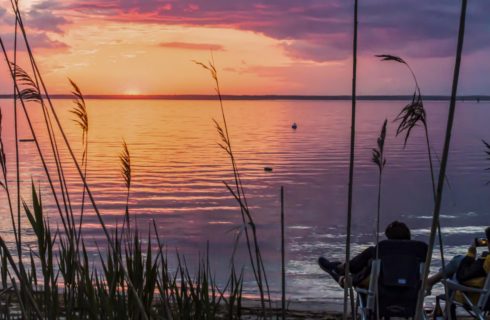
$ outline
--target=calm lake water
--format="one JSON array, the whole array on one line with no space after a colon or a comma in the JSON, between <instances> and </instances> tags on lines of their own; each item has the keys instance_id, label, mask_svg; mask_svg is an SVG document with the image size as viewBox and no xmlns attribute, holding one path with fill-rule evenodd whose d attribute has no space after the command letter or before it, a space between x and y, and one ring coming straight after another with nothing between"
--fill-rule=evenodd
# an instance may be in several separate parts
<instances>
[{"instance_id":1,"label":"calm lake water","mask_svg":"<svg viewBox=\"0 0 490 320\"><path fill-rule=\"evenodd\" d=\"M172 252L177 248L191 264L204 254L209 241L211 260L219 281L228 269L236 228L241 222L240 209L222 182L233 182L230 161L218 146L219 138L212 120L221 118L218 103L212 101L87 100L90 121L88 180L97 203L111 229L122 221L125 203L124 183L120 173L119 157L123 138L130 148L133 176L130 209L143 233L153 219L168 247L172 265L175 261ZM273 295L280 293L280 187L285 186L285 197L288 298L292 300L340 299L344 292L318 268L316 261L320 255L341 259L344 253L350 124L350 101L224 101L232 141L250 207L256 222ZM387 163L383 179L382 226L396 219L406 222L411 228L416 239L426 240L429 233L433 203L423 130L416 128L405 149L402 137L395 137L396 125L392 121L404 105L405 101L361 102L358 107L358 116L353 218L353 251L358 252L374 241L377 189L377 169L371 161L371 152L384 119L389 118L386 148ZM490 103L458 102L448 169L449 187L445 188L441 223L443 227L446 255L465 253L467 245L490 223L490 186L485 185L490 179L489 163L481 139L490 140ZM44 203L53 226L59 223L51 194L33 142L21 142L22 197L30 204L30 180L41 187ZM426 102L432 147L437 154L441 154L449 102ZM3 137L7 152L11 188L15 186L12 111L12 101L0 100L3 113ZM54 100L56 109L76 153L81 158L81 131L72 120L71 100ZM93 211L89 210L85 216L84 231L95 260L97 256L96 244L103 248L104 237ZM80 207L81 184L63 146L62 150L73 206ZM32 105L29 110L45 153L50 154L40 108ZM0 195L2 236L12 240L11 226L4 193ZM32 138L23 115L20 130L20 139ZM25 247L34 246L27 221L24 220ZM243 240L238 255L238 263L248 266ZM253 293L254 283L247 277L246 292ZM293 122L298 124L298 130L290 129ZM265 166L274 168L272 172L264 172ZM439 262L439 256L435 255L435 267ZM53 160L48 156L51 168Z\"/></svg>"}]
</instances>

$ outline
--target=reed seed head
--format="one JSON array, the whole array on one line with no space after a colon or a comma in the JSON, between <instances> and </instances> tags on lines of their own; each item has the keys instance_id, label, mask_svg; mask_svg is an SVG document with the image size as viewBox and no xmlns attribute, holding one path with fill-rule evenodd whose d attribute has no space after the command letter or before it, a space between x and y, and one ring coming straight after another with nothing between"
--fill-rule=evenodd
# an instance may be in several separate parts
<instances>
[{"instance_id":1,"label":"reed seed head","mask_svg":"<svg viewBox=\"0 0 490 320\"><path fill-rule=\"evenodd\" d=\"M76 117L74 120L82 129L85 135L88 131L88 115L86 106L84 98L82 93L78 86L70 79L68 79L73 89L72 93L74 97L73 101L76 107L69 112L73 113Z\"/></svg>"},{"instance_id":2,"label":"reed seed head","mask_svg":"<svg viewBox=\"0 0 490 320\"><path fill-rule=\"evenodd\" d=\"M404 146L406 146L408 139L413 128L417 126L420 122L426 129L427 125L426 118L426 113L423 105L423 101L421 95L414 93L413 97L411 102L406 105L394 120L394 122L399 121L399 125L396 132L397 136L405 132Z\"/></svg>"},{"instance_id":3,"label":"reed seed head","mask_svg":"<svg viewBox=\"0 0 490 320\"><path fill-rule=\"evenodd\" d=\"M406 61L399 57L394 55L386 54L381 54L379 55L374 55L377 57L381 59L381 61L393 61L398 62L403 64L407 64Z\"/></svg>"},{"instance_id":4,"label":"reed seed head","mask_svg":"<svg viewBox=\"0 0 490 320\"><path fill-rule=\"evenodd\" d=\"M14 71L15 75L15 80L20 91L20 95L19 98L25 101L29 101L33 102L42 103L42 99L39 88L26 71L18 65L13 63L10 63Z\"/></svg>"},{"instance_id":5,"label":"reed seed head","mask_svg":"<svg viewBox=\"0 0 490 320\"><path fill-rule=\"evenodd\" d=\"M120 155L121 167L121 173L123 178L125 182L126 188L129 190L131 186L131 164L130 153L126 142L123 139L123 149Z\"/></svg>"},{"instance_id":6,"label":"reed seed head","mask_svg":"<svg viewBox=\"0 0 490 320\"><path fill-rule=\"evenodd\" d=\"M372 161L377 165L380 172L381 173L386 163L386 160L384 156L384 147L386 135L387 122L386 118L382 126L380 134L377 140L377 148L373 148L372 151Z\"/></svg>"}]
</instances>

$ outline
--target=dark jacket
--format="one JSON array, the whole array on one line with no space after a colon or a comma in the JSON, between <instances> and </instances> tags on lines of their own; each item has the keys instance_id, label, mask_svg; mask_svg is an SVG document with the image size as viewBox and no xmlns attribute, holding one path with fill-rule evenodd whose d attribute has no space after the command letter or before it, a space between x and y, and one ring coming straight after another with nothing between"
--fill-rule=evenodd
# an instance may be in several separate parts
<instances>
[{"instance_id":1,"label":"dark jacket","mask_svg":"<svg viewBox=\"0 0 490 320\"><path fill-rule=\"evenodd\" d=\"M486 277L488 272L490 271L490 256L487 252L483 254L481 258L476 258L475 255L469 252L463 259L460 264L456 276L458 282L463 283L469 280L477 278Z\"/></svg>"}]
</instances>

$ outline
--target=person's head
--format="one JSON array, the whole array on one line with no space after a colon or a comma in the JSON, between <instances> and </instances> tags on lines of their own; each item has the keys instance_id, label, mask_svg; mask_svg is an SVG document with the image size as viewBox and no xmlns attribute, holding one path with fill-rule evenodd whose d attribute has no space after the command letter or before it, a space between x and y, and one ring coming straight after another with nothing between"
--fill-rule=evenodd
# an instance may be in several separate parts
<instances>
[{"instance_id":1,"label":"person's head","mask_svg":"<svg viewBox=\"0 0 490 320\"><path fill-rule=\"evenodd\" d=\"M407 225L401 222L397 221L394 221L388 225L385 230L385 234L388 239L393 240L409 240L411 239L411 235L410 230L407 226Z\"/></svg>"}]
</instances>

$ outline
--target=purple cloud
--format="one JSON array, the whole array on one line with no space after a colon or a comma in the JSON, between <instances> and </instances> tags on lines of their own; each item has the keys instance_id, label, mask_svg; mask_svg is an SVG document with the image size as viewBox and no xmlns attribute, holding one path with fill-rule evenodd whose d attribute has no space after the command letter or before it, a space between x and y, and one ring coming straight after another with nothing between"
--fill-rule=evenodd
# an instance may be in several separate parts
<instances>
[{"instance_id":1,"label":"purple cloud","mask_svg":"<svg viewBox=\"0 0 490 320\"><path fill-rule=\"evenodd\" d=\"M26 11L21 11L21 13L24 23L29 30L54 32L57 33L64 33L63 27L71 22L67 19L63 17L63 7L58 1L45 1L36 4ZM7 12L5 8L0 8L0 23L9 26L13 25L15 18L12 12L6 13Z\"/></svg>"},{"instance_id":2,"label":"purple cloud","mask_svg":"<svg viewBox=\"0 0 490 320\"><path fill-rule=\"evenodd\" d=\"M222 26L257 32L281 40L289 40L284 48L292 56L297 58L318 61L347 58L350 54L352 43L352 11L353 1L337 0L326 1L322 0L271 0L267 1L239 0L230 1L226 0L152 0L144 1L126 0L104 1L100 0L84 1L70 1L66 6L77 11L101 15L105 18L114 20L200 26ZM400 54L418 57L448 57L454 54L459 12L459 2L448 2L444 0L372 0L361 2L359 10L360 19L359 30L359 53L373 54L379 52L395 51ZM486 15L490 10L489 0L469 3L468 28L477 31L466 37L465 52L472 52L488 48L490 44L490 24Z\"/></svg>"},{"instance_id":3,"label":"purple cloud","mask_svg":"<svg viewBox=\"0 0 490 320\"><path fill-rule=\"evenodd\" d=\"M31 28L42 31L47 31L59 33L63 33L62 27L65 25L70 23L69 21L61 16L54 14L50 11L46 10L42 10L36 9L37 10L32 10L28 13L27 18L26 24Z\"/></svg>"},{"instance_id":4,"label":"purple cloud","mask_svg":"<svg viewBox=\"0 0 490 320\"><path fill-rule=\"evenodd\" d=\"M52 0L38 3L26 14L28 26L42 31L63 32L63 26L70 22L62 16L65 10L72 10L82 15L87 14L109 20L134 23L143 22L181 25L223 27L257 32L279 40L285 40L282 45L287 54L297 59L321 62L325 61L347 59L351 54L353 1L339 0L270 0L266 1L246 0L96 0L69 0L61 2ZM429 58L454 56L459 15L459 2L448 2L444 0L371 0L360 2L359 13L359 55L370 55L382 52L390 52L408 57ZM481 0L469 3L465 53L472 53L490 48L490 26L487 15L490 10L490 1Z\"/></svg>"},{"instance_id":5,"label":"purple cloud","mask_svg":"<svg viewBox=\"0 0 490 320\"><path fill-rule=\"evenodd\" d=\"M29 45L35 50L38 49L68 49L69 47L65 43L52 39L44 33L32 33L32 32L28 34ZM14 41L13 40L14 35L10 33L6 34L0 34L0 36L3 40L8 50L12 50ZM24 44L22 38L19 38L18 51L27 51Z\"/></svg>"}]
</instances>

